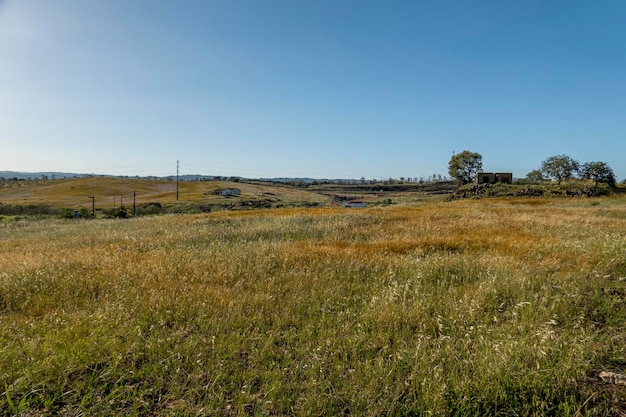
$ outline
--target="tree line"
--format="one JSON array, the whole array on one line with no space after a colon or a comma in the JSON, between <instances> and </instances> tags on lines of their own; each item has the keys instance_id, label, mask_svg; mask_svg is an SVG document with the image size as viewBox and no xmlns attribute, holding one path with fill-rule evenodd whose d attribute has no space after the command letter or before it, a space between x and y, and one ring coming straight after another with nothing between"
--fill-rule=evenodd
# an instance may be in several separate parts
<instances>
[{"instance_id":1,"label":"tree line","mask_svg":"<svg viewBox=\"0 0 626 417\"><path fill-rule=\"evenodd\" d=\"M532 181L555 180L560 184L562 181L575 178L591 180L595 180L595 186L599 183L604 183L610 186L615 186L616 182L616 177L612 168L606 162L598 161L581 163L567 155L556 155L548 158L542 162L540 169L533 170L527 174L527 178Z\"/></svg>"},{"instance_id":2,"label":"tree line","mask_svg":"<svg viewBox=\"0 0 626 417\"><path fill-rule=\"evenodd\" d=\"M598 161L581 163L567 155L556 155L548 158L543 161L540 168L532 171L527 174L527 179L536 182L548 180L556 180L559 185L562 181L576 178L595 181L596 187L600 182L614 187L616 183L616 177L612 168L606 162ZM464 184L473 182L478 172L482 172L482 156L478 153L465 150L458 154L453 155L449 163L449 172L450 176Z\"/></svg>"}]
</instances>

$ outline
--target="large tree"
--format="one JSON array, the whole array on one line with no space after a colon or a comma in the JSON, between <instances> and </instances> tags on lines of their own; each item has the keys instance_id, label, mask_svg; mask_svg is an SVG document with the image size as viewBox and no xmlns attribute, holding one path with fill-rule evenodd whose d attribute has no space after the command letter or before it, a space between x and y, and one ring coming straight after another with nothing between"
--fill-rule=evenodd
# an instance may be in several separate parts
<instances>
[{"instance_id":1,"label":"large tree","mask_svg":"<svg viewBox=\"0 0 626 417\"><path fill-rule=\"evenodd\" d=\"M453 155L449 163L449 172L450 176L462 182L463 184L468 183L473 181L476 175L482 168L482 155L465 150L463 152Z\"/></svg>"},{"instance_id":2,"label":"large tree","mask_svg":"<svg viewBox=\"0 0 626 417\"><path fill-rule=\"evenodd\" d=\"M566 155L557 155L548 158L542 162L541 170L547 178L557 180L559 185L564 180L571 179L574 173L579 172L579 162Z\"/></svg>"},{"instance_id":3,"label":"large tree","mask_svg":"<svg viewBox=\"0 0 626 417\"><path fill-rule=\"evenodd\" d=\"M580 177L584 179L591 179L595 180L595 187L599 183L605 183L611 186L614 186L616 182L616 178L614 173L611 167L607 163L603 162L588 162L582 165L580 172Z\"/></svg>"}]
</instances>

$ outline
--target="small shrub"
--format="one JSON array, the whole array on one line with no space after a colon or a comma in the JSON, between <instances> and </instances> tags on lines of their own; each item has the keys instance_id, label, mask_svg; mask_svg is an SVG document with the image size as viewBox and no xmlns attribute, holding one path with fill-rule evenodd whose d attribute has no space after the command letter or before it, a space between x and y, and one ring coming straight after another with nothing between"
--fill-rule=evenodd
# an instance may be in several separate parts
<instances>
[{"instance_id":1,"label":"small shrub","mask_svg":"<svg viewBox=\"0 0 626 417\"><path fill-rule=\"evenodd\" d=\"M62 210L61 216L62 218L71 219L75 218L74 210L70 208L66 208Z\"/></svg>"},{"instance_id":2,"label":"small shrub","mask_svg":"<svg viewBox=\"0 0 626 417\"><path fill-rule=\"evenodd\" d=\"M144 203L138 206L136 210L136 214L140 216L141 215L154 215L161 214L163 213L163 209L162 205L158 202L147 202L149 203Z\"/></svg>"},{"instance_id":3,"label":"small shrub","mask_svg":"<svg viewBox=\"0 0 626 417\"><path fill-rule=\"evenodd\" d=\"M115 207L115 208L103 210L105 217L110 218L125 218L129 217L129 213L125 207Z\"/></svg>"}]
</instances>

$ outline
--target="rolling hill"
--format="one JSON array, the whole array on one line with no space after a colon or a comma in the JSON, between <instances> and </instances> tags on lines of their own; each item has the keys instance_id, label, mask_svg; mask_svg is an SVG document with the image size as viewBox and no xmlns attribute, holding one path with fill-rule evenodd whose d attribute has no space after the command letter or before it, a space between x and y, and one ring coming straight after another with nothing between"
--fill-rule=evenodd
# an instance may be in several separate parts
<instances>
[{"instance_id":1,"label":"rolling hill","mask_svg":"<svg viewBox=\"0 0 626 417\"><path fill-rule=\"evenodd\" d=\"M0 184L0 203L15 205L45 205L55 207L91 207L91 196L95 197L96 208L108 208L122 205L131 207L134 196L137 204L155 202L162 205L195 204L228 206L244 202L255 202L262 201L271 206L305 204L310 205L325 204L330 200L327 195L284 185L260 182L202 181L180 181L178 185L178 200L176 181L159 179L104 177L85 177L56 180L5 181ZM214 195L214 191L223 188L237 188L241 190L240 196L227 197Z\"/></svg>"}]
</instances>

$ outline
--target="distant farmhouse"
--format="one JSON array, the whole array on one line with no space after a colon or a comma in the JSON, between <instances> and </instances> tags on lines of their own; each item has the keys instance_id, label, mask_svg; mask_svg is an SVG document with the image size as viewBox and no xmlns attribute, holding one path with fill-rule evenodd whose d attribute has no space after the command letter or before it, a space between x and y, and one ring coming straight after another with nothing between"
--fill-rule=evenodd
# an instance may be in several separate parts
<instances>
[{"instance_id":1,"label":"distant farmhouse","mask_svg":"<svg viewBox=\"0 0 626 417\"><path fill-rule=\"evenodd\" d=\"M478 184L491 184L500 183L511 184L513 179L513 173L497 173L479 172L476 176L475 182Z\"/></svg>"},{"instance_id":2,"label":"distant farmhouse","mask_svg":"<svg viewBox=\"0 0 626 417\"><path fill-rule=\"evenodd\" d=\"M216 195L224 196L228 197L233 196L238 196L241 194L241 190L236 188L226 188L222 189L217 189L213 191L213 194Z\"/></svg>"}]
</instances>

